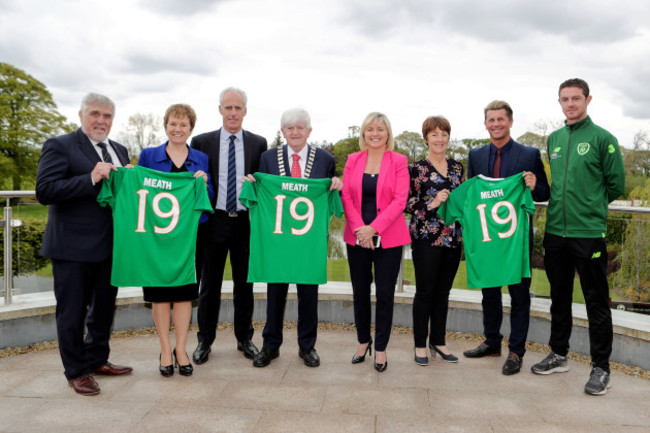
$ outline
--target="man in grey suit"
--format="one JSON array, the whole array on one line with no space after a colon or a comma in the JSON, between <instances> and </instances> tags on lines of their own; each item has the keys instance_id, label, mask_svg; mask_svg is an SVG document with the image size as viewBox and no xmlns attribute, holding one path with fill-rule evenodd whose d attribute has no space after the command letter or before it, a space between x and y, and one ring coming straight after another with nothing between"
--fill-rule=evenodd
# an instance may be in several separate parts
<instances>
[{"instance_id":1,"label":"man in grey suit","mask_svg":"<svg viewBox=\"0 0 650 433\"><path fill-rule=\"evenodd\" d=\"M56 322L60 353L64 367L64 373L70 385L78 394L91 395L99 393L100 389L92 374L119 375L131 373L132 368L108 363L110 330L112 325L117 288L110 284L113 242L113 223L111 209L100 206L96 199L104 179L108 179L117 166L125 166L130 162L124 146L107 138L110 131L115 110L114 102L102 95L91 93L83 98L79 113L81 128L74 132L47 140L43 146L39 161L36 183L36 196L40 203L49 206L48 221L43 240L41 255L51 258L54 281L54 292L56 300ZM87 333L84 339L84 324Z\"/></svg>"},{"instance_id":2,"label":"man in grey suit","mask_svg":"<svg viewBox=\"0 0 650 433\"><path fill-rule=\"evenodd\" d=\"M197 248L197 273L200 277L200 291L198 307L198 344L193 354L194 361L198 364L207 362L216 335L221 299L221 290L226 258L230 254L233 284L234 328L238 350L251 360L258 354L258 350L251 340L253 335L252 317L254 304L252 283L247 283L249 256L250 223L248 209L238 201L244 176L258 171L261 154L267 150L267 142L265 138L242 129L243 120L247 112L247 96L242 90L230 87L221 91L219 111L223 119L223 128L199 135L192 139L191 147L208 155L211 178L214 194L212 204L216 212L209 215L209 220L200 225Z\"/></svg>"},{"instance_id":3,"label":"man in grey suit","mask_svg":"<svg viewBox=\"0 0 650 433\"><path fill-rule=\"evenodd\" d=\"M546 201L549 197L550 191L539 149L523 145L511 139L510 130L513 124L513 110L506 101L493 101L484 108L485 126L490 136L491 144L471 150L468 156L468 178L481 174L492 178L503 178L523 172L525 184L530 188L534 201ZM502 373L507 376L520 372L529 325L530 307L530 278L523 278L521 283L508 286L511 299L509 354L502 368ZM474 349L465 351L463 356L476 358L486 356L500 356L502 335L500 329L502 322L502 310L501 287L482 288L483 323L486 340ZM530 247L532 252L533 240L532 224L530 224ZM503 266L509 266L504 261Z\"/></svg>"}]
</instances>

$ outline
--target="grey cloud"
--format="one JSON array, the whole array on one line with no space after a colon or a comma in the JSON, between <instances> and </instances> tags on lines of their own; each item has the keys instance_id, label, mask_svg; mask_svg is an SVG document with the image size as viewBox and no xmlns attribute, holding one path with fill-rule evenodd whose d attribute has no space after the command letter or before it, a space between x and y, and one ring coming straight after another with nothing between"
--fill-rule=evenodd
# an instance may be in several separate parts
<instances>
[{"instance_id":1,"label":"grey cloud","mask_svg":"<svg viewBox=\"0 0 650 433\"><path fill-rule=\"evenodd\" d=\"M628 71L624 78L617 82L617 87L624 96L627 102L621 104L623 108L623 113L628 116L640 119L650 119L650 68L647 64L641 65L641 63L636 71Z\"/></svg>"},{"instance_id":2,"label":"grey cloud","mask_svg":"<svg viewBox=\"0 0 650 433\"><path fill-rule=\"evenodd\" d=\"M542 1L501 0L484 1L460 0L452 2L441 0L428 1L420 0L393 0L386 2L366 2L348 7L342 18L351 25L359 27L363 33L376 36L386 36L399 25L409 22L412 26L433 25L439 28L488 41L515 41L537 34L552 36L563 36L573 43L612 42L633 37L642 26L646 25L646 19L650 14L650 6L645 2L626 0L596 4L587 0L569 2L556 0Z\"/></svg>"},{"instance_id":3,"label":"grey cloud","mask_svg":"<svg viewBox=\"0 0 650 433\"><path fill-rule=\"evenodd\" d=\"M201 12L206 12L213 8L213 6L221 3L225 3L231 0L185 0L181 1L175 0L141 0L141 4L147 9L151 11L169 14L192 15Z\"/></svg>"},{"instance_id":4,"label":"grey cloud","mask_svg":"<svg viewBox=\"0 0 650 433\"><path fill-rule=\"evenodd\" d=\"M125 63L124 72L139 74L148 74L164 72L177 72L200 75L211 75L215 73L216 67L216 61L213 66L209 62L210 55L200 59L192 58L167 58L163 56L158 56L148 53L130 53L124 57Z\"/></svg>"}]
</instances>

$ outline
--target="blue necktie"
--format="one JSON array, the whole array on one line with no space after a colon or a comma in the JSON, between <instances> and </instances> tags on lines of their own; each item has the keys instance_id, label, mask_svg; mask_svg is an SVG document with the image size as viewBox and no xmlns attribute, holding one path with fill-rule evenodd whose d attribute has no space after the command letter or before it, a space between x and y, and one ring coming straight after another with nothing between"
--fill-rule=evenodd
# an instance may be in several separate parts
<instances>
[{"instance_id":1,"label":"blue necktie","mask_svg":"<svg viewBox=\"0 0 650 433\"><path fill-rule=\"evenodd\" d=\"M227 197L226 209L228 213L232 213L236 212L237 208L237 203L236 195L237 191L236 184L236 167L235 146L235 142L236 136L234 135L229 136L230 142L229 146L228 167Z\"/></svg>"}]
</instances>

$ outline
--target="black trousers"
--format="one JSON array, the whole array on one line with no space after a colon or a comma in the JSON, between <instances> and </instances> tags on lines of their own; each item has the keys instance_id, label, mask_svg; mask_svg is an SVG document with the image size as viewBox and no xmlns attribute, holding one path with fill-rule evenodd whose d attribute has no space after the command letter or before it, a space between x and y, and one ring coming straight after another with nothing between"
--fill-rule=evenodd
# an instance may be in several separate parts
<instances>
[{"instance_id":1,"label":"black trousers","mask_svg":"<svg viewBox=\"0 0 650 433\"><path fill-rule=\"evenodd\" d=\"M412 240L412 253L416 282L416 291L413 303L413 326L415 347L426 347L427 338L428 334L430 344L438 346L445 345L445 337L449 294L460 263L460 248L455 248L432 246L428 240Z\"/></svg>"},{"instance_id":2,"label":"black trousers","mask_svg":"<svg viewBox=\"0 0 650 433\"><path fill-rule=\"evenodd\" d=\"M375 332L375 350L380 351L385 351L391 334L395 285L398 277L402 252L402 246L391 248L378 248L374 250L347 244L347 250L353 293L354 314L358 341L360 343L368 343L371 339L370 329L371 319L371 286L373 279L373 263L376 291Z\"/></svg>"},{"instance_id":3,"label":"black trousers","mask_svg":"<svg viewBox=\"0 0 650 433\"><path fill-rule=\"evenodd\" d=\"M508 286L511 299L509 350L520 357L524 356L526 350L525 346L530 320L530 293L529 291L531 280L530 278L523 278L521 283ZM501 287L482 288L483 323L484 327L485 343L491 347L500 347L503 336L500 332L503 316Z\"/></svg>"},{"instance_id":4,"label":"black trousers","mask_svg":"<svg viewBox=\"0 0 650 433\"><path fill-rule=\"evenodd\" d=\"M216 329L219 319L222 283L226 259L229 252L233 282L234 332L238 341L250 340L254 332L252 320L254 306L253 289L253 283L247 283L249 259L250 224L248 213L244 212L237 217L229 217L223 212L217 211L207 222L200 225L198 235L200 239L198 244L202 251L203 262L201 271L199 300L197 313L199 326L198 339L200 343L212 344L216 336Z\"/></svg>"},{"instance_id":5,"label":"black trousers","mask_svg":"<svg viewBox=\"0 0 650 433\"><path fill-rule=\"evenodd\" d=\"M584 295L589 324L590 352L593 365L609 372L609 359L612 351L613 329L611 314L609 307L609 288L607 280L607 254L605 238L564 238L546 233L544 240L545 255L544 260L547 275L551 288L551 333L549 343L555 353L565 356L568 351L573 322L572 317L573 282L576 269L579 276L582 290Z\"/></svg>"},{"instance_id":6,"label":"black trousers","mask_svg":"<svg viewBox=\"0 0 650 433\"><path fill-rule=\"evenodd\" d=\"M298 344L300 349L305 350L310 350L315 346L317 335L318 313L318 285L309 285L297 284L298 310ZM283 341L283 325L286 302L288 290L288 284L280 283L271 284L267 284L267 318L263 333L263 347L273 349L278 349L281 345Z\"/></svg>"},{"instance_id":7,"label":"black trousers","mask_svg":"<svg viewBox=\"0 0 650 433\"><path fill-rule=\"evenodd\" d=\"M56 300L56 321L59 349L66 378L73 379L90 373L94 369L107 363L110 351L109 342L111 329L113 321L117 288L110 284L112 258L99 262L81 262L51 259L54 281L54 292ZM86 336L84 339L84 328L86 328Z\"/></svg>"}]
</instances>

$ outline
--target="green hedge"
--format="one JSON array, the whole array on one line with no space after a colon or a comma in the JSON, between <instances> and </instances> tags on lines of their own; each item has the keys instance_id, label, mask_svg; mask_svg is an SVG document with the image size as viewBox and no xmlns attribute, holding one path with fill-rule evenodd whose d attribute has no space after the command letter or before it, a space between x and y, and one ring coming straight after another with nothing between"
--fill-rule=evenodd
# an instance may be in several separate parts
<instances>
[{"instance_id":1,"label":"green hedge","mask_svg":"<svg viewBox=\"0 0 650 433\"><path fill-rule=\"evenodd\" d=\"M14 227L12 230L12 246L13 272L14 276L30 274L44 267L49 263L49 259L41 256L40 251L46 223L36 219L25 219L21 227ZM0 274L4 274L4 242L0 242ZM4 240L4 224L0 229L0 238Z\"/></svg>"}]
</instances>

